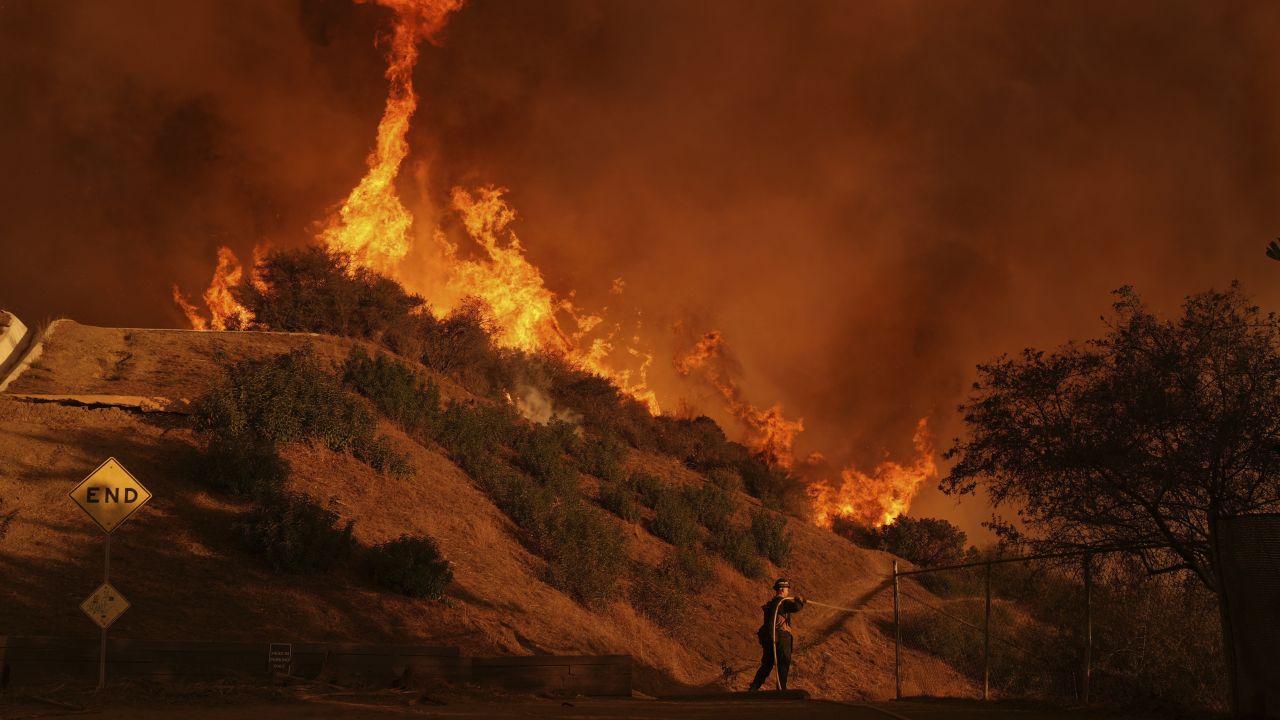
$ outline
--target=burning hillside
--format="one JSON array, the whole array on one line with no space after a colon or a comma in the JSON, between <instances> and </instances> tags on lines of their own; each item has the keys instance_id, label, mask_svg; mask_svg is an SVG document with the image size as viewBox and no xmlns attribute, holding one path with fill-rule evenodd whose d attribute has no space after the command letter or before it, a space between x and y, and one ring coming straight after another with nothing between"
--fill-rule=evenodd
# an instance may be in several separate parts
<instances>
[{"instance_id":1,"label":"burning hillside","mask_svg":"<svg viewBox=\"0 0 1280 720\"><path fill-rule=\"evenodd\" d=\"M395 183L410 149L406 136L419 101L412 81L420 42L435 40L461 0L376 0L394 13L389 34L382 39L387 65L388 96L364 177L324 222L314 238L319 245L350 258L350 267L385 274L428 302L420 311L441 319L474 299L485 309L486 325L498 347L532 353L546 353L608 380L656 415L664 405L648 379L656 353L645 339L639 317L628 320L615 317L608 307L590 310L577 306L572 292L563 295L551 289L511 228L517 216L498 186L454 187L434 227L413 216L399 197ZM764 409L748 401L721 332L712 329L672 362L677 374L706 386L744 431L744 445L775 467L798 475L808 483L814 522L828 527L834 516L846 516L875 527L889 522L907 510L921 483L937 474L926 418L919 421L914 444L917 457L907 466L887 460L868 474L852 466L830 471L820 454L797 460L793 446L805 426L802 418L788 419L779 403ZM173 294L195 330L253 327L254 313L237 299L233 289L244 283L262 284L255 271L266 246L258 246L251 275L228 247L220 247L213 279L203 296L207 317L175 287ZM451 237L445 223L460 225L466 238ZM621 295L625 284L619 277L610 286L611 295Z\"/></svg>"}]
</instances>

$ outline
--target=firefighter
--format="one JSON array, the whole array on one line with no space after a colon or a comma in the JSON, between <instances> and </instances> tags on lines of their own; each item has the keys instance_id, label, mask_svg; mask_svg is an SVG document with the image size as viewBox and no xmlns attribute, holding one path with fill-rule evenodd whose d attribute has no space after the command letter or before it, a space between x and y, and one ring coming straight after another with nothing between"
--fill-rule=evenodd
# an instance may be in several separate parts
<instances>
[{"instance_id":1,"label":"firefighter","mask_svg":"<svg viewBox=\"0 0 1280 720\"><path fill-rule=\"evenodd\" d=\"M786 690L788 674L790 667L793 645L791 615L804 607L806 600L802 597L791 598L791 586L788 580L780 578L772 585L776 595L762 606L763 614L763 622L757 633L763 651L760 667L751 684L750 691L758 691L776 665L778 672L778 685L781 690Z\"/></svg>"}]
</instances>

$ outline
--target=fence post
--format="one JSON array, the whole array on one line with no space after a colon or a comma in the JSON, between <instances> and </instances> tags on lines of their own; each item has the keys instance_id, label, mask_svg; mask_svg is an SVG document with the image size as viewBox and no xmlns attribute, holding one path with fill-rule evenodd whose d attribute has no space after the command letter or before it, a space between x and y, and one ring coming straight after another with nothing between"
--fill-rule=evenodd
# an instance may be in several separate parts
<instances>
[{"instance_id":1,"label":"fence post","mask_svg":"<svg viewBox=\"0 0 1280 720\"><path fill-rule=\"evenodd\" d=\"M899 586L899 578L898 563L895 559L892 564L893 572L893 607L895 642L895 699L902 700L901 670L901 640Z\"/></svg>"},{"instance_id":2,"label":"fence post","mask_svg":"<svg viewBox=\"0 0 1280 720\"><path fill-rule=\"evenodd\" d=\"M985 567L985 609L984 632L984 665L983 672L984 676L983 693L982 697L984 701L989 699L990 650L990 644L991 605L992 601L991 588L992 563L988 562Z\"/></svg>"},{"instance_id":3,"label":"fence post","mask_svg":"<svg viewBox=\"0 0 1280 720\"><path fill-rule=\"evenodd\" d=\"M1081 698L1083 703L1087 705L1090 701L1090 684L1092 640L1092 621L1091 598L1092 591L1091 562L1091 554L1086 553L1083 558L1084 600L1085 607L1084 636L1084 646L1082 676Z\"/></svg>"}]
</instances>

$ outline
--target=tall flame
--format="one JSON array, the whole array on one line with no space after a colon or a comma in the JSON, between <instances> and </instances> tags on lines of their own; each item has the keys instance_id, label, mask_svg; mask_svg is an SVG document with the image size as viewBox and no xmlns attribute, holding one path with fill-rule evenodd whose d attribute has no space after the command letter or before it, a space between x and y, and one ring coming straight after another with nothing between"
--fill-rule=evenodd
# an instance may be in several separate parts
<instances>
[{"instance_id":1,"label":"tall flame","mask_svg":"<svg viewBox=\"0 0 1280 720\"><path fill-rule=\"evenodd\" d=\"M644 404L655 414L660 411L656 393L647 386L647 371L653 356L638 349L639 337L632 337L634 345L626 348L626 353L640 363L636 370L615 368L610 360L616 349L612 335L587 339L604 322L599 315L585 314L570 301L559 297L547 287L540 271L524 254L519 238L508 228L517 216L504 199L505 189L486 185L473 193L457 187L452 192L452 207L459 214L468 233L484 253L480 258L459 260L459 249L438 232L437 236L448 271L446 283L450 298L478 297L488 306L497 332L495 340L500 346L529 351L546 351L561 356L585 369L612 380L624 392ZM575 332L569 333L560 318L573 322ZM444 308L448 304L437 300L437 307ZM622 290L615 279L614 287Z\"/></svg>"},{"instance_id":2,"label":"tall flame","mask_svg":"<svg viewBox=\"0 0 1280 720\"><path fill-rule=\"evenodd\" d=\"M809 485L808 491L814 504L814 523L829 528L836 517L844 517L867 527L878 527L891 523L900 515L908 510L911 502L924 480L936 477L937 469L927 417L919 420L913 438L916 457L911 465L905 465L889 460L880 463L868 474L851 466L842 470L840 486L834 486L824 479Z\"/></svg>"},{"instance_id":3,"label":"tall flame","mask_svg":"<svg viewBox=\"0 0 1280 720\"><path fill-rule=\"evenodd\" d=\"M385 75L389 83L388 99L378 127L375 147L367 159L368 171L321 234L322 241L331 248L349 254L357 264L389 274L393 273L410 248L409 232L413 218L400 200L394 186L400 167L409 150L406 136L411 118L417 107L417 97L413 87L412 74L418 55L418 42L433 38L444 26L448 16L463 5L461 0L375 0L379 4L390 8L396 13L387 53L388 66Z\"/></svg>"}]
</instances>

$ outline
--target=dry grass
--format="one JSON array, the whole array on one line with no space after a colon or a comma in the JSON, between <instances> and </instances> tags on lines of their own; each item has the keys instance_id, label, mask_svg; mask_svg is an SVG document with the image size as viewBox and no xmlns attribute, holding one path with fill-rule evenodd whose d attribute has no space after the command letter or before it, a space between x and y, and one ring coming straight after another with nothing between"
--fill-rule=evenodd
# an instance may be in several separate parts
<instances>
[{"instance_id":1,"label":"dry grass","mask_svg":"<svg viewBox=\"0 0 1280 720\"><path fill-rule=\"evenodd\" d=\"M649 693L720 684L727 664L731 688L744 687L760 654L754 635L769 583L747 580L716 558L712 581L691 599L687 631L675 638L621 601L591 612L544 582L544 562L519 544L510 522L472 481L434 448L422 446L385 421L378 428L409 456L417 474L404 480L379 473L349 456L301 444L283 451L293 468L289 489L305 492L355 522L355 539L367 547L411 532L432 536L453 565L455 579L445 604L417 601L375 589L356 566L317 576L278 575L241 550L233 525L252 505L213 494L186 474L197 441L182 417L22 402L0 397L0 497L18 513L0 547L0 633L95 637L96 629L77 606L101 581L102 536L65 493L109 454L119 458L155 495L151 503L117 532L112 548L112 580L133 605L112 630L117 636L153 639L433 642L460 646L465 653L629 653L637 660L636 687ZM882 585L892 559L887 554L861 549L824 530L793 520L794 548L787 568L766 565L767 575L787 574L804 594L834 605L864 607L869 613L851 615L812 606L799 616L795 684L827 698L884 698L892 694L892 641L882 630L890 605ZM50 339L39 369L21 377L11 391L29 393L111 393L194 398L221 377L220 356L235 358L282 352L309 340L306 336L101 329L63 322ZM950 667L909 652L908 693L965 695L971 688ZM645 470L674 485L692 486L705 480L667 457L632 452L625 470ZM624 530L631 560L657 564L669 547L639 526L608 516ZM313 336L316 352L337 365L354 342ZM736 523L746 526L758 501L739 493ZM435 376L445 397L466 396L455 384Z\"/></svg>"}]
</instances>

